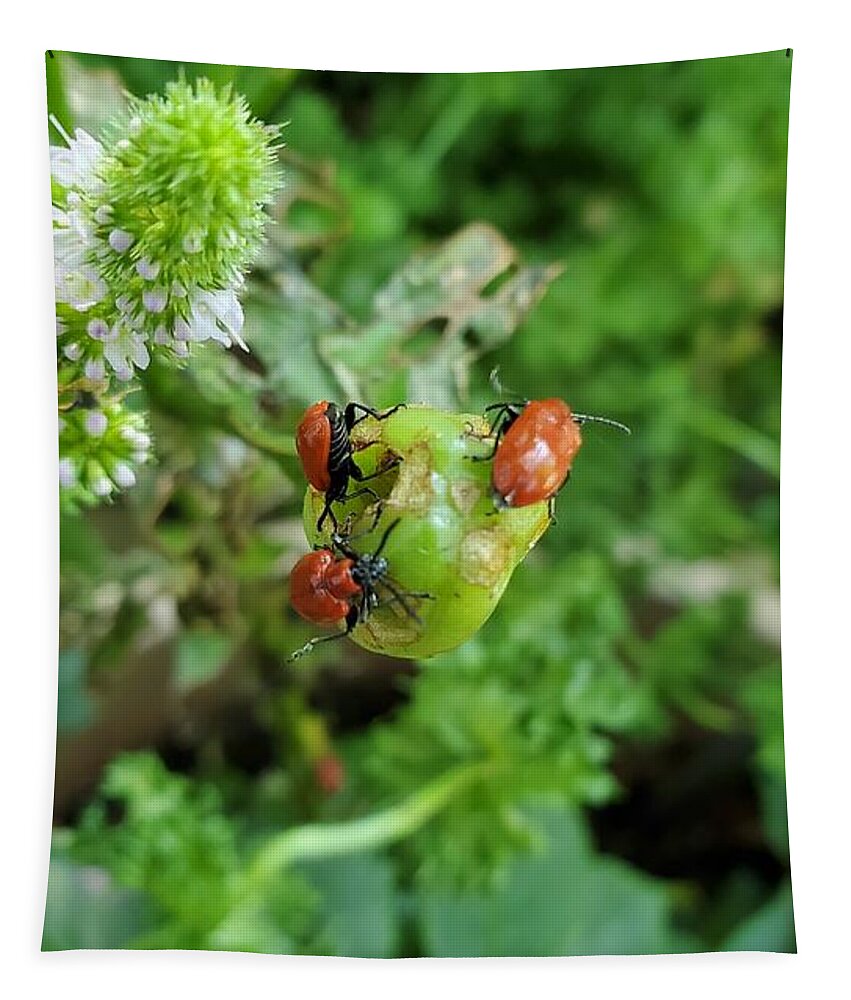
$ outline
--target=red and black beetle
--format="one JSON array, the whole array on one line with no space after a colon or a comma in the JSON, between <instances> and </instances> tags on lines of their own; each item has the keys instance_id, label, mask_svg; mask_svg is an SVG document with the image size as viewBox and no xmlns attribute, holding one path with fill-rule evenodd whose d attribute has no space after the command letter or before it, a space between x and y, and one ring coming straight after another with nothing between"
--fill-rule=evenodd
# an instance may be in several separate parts
<instances>
[{"instance_id":1,"label":"red and black beetle","mask_svg":"<svg viewBox=\"0 0 851 1000\"><path fill-rule=\"evenodd\" d=\"M545 400L494 404L486 408L485 413L495 413L490 433L495 439L493 451L483 459L493 458L492 477L493 496L497 507L521 507L547 500L552 500L570 475L572 463L582 444L580 425L591 421L604 423L630 433L629 428L615 420L574 413L562 399L553 398Z\"/></svg>"},{"instance_id":2,"label":"red and black beetle","mask_svg":"<svg viewBox=\"0 0 851 1000\"><path fill-rule=\"evenodd\" d=\"M331 507L334 502L349 500L366 493L378 498L374 491L365 487L351 494L347 494L350 478L362 483L377 477L387 471L387 466L370 475L364 475L354 461L350 433L353 428L369 415L382 421L406 404L400 404L382 413L358 403L349 403L343 411L333 403L320 401L308 408L296 431L296 447L308 482L319 492L325 494L325 504L316 528L320 531L324 522L329 515L336 530L338 524Z\"/></svg>"},{"instance_id":3,"label":"red and black beetle","mask_svg":"<svg viewBox=\"0 0 851 1000\"><path fill-rule=\"evenodd\" d=\"M382 554L390 534L401 522L397 519L387 527L375 552L359 554L350 548L347 538L335 533L332 538L332 548L320 548L303 556L290 574L290 601L295 611L304 619L318 625L334 625L345 623L345 631L309 640L302 648L291 655L291 661L309 653L317 644L347 636L361 623L366 622L380 602L378 588L386 590L391 597L383 603L397 602L410 618L420 620L407 599L432 599L428 593L404 593L388 577L389 569L387 560Z\"/></svg>"}]
</instances>

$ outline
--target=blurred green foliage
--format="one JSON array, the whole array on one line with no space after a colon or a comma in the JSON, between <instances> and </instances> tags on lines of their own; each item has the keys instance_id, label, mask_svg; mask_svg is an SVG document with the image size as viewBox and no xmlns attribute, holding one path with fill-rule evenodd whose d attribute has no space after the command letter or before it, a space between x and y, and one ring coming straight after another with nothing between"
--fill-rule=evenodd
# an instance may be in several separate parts
<instances>
[{"instance_id":1,"label":"blurred green foliage","mask_svg":"<svg viewBox=\"0 0 851 1000\"><path fill-rule=\"evenodd\" d=\"M202 348L183 371L154 363L136 403L150 409L158 462L119 503L63 519L57 827L43 947L211 947L371 956L629 953L710 949L794 950L785 801L778 611L779 445L786 142L791 59L778 52L696 62L556 72L451 75L315 73L59 54L50 69L49 104L64 124L96 129L115 113L123 88L142 96L181 74L234 83L261 119L286 122L286 188L271 212L277 221L245 295L248 356ZM516 574L495 616L472 642L417 669L336 643L289 669L283 661L309 634L286 606L286 572L305 547L300 515L303 487L291 435L304 406L322 397L386 405L404 398L474 411L494 400L486 376L497 363L512 395L565 397L577 411L604 414L633 425L628 440L591 426L552 529ZM329 787L328 760L345 771L344 788Z\"/></svg>"}]
</instances>

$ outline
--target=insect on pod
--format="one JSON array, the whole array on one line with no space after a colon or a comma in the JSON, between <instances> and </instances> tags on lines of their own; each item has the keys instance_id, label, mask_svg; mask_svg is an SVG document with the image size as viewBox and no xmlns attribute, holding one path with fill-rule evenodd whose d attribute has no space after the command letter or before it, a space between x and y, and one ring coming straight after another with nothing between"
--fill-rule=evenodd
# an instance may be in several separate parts
<instances>
[{"instance_id":1,"label":"insect on pod","mask_svg":"<svg viewBox=\"0 0 851 1000\"><path fill-rule=\"evenodd\" d=\"M409 600L432 599L431 594L402 592L390 578L387 560L382 553L391 534L400 522L398 518L386 529L374 553L357 553L350 546L350 537L335 533L332 537L332 548L320 548L302 557L293 569L290 578L290 598L292 606L301 617L317 625L345 625L345 630L329 636L313 638L289 657L292 661L310 652L317 644L346 637L359 625L367 621L379 604L398 603L405 614L415 621L420 621ZM380 587L390 596L381 600L378 592Z\"/></svg>"},{"instance_id":2,"label":"insect on pod","mask_svg":"<svg viewBox=\"0 0 851 1000\"><path fill-rule=\"evenodd\" d=\"M492 453L476 460L493 459L492 486L494 501L498 509L522 507L553 499L569 477L574 459L582 444L581 425L587 422L598 422L612 426L629 434L631 429L619 422L605 418L576 413L560 398L537 401L495 403L485 409L486 415L492 413L491 436L495 438Z\"/></svg>"},{"instance_id":3,"label":"insect on pod","mask_svg":"<svg viewBox=\"0 0 851 1000\"><path fill-rule=\"evenodd\" d=\"M325 496L324 507L317 523L317 530L321 530L325 520L329 516L336 531L339 526L331 505L336 502L348 501L365 494L370 494L378 500L377 494L368 486L349 494L348 490L350 479L363 483L382 475L393 466L386 466L371 475L365 475L354 461L351 434L352 429L369 415L383 421L406 404L400 404L382 413L358 403L349 403L343 411L333 403L320 401L307 409L296 431L296 446L306 477L313 488Z\"/></svg>"}]
</instances>

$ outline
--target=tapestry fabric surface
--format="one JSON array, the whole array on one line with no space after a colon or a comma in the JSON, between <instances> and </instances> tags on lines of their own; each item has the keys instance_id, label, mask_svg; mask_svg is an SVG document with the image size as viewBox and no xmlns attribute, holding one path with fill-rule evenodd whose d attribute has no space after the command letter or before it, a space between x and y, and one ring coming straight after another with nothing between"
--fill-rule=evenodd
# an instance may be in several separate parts
<instances>
[{"instance_id":1,"label":"tapestry fabric surface","mask_svg":"<svg viewBox=\"0 0 851 1000\"><path fill-rule=\"evenodd\" d=\"M56 302L61 589L54 825L43 949L195 949L381 958L604 955L722 951L795 952L786 809L779 624L779 452L787 134L792 52L785 50L698 61L542 72L382 74L237 67L49 51L46 56Z\"/></svg>"}]
</instances>

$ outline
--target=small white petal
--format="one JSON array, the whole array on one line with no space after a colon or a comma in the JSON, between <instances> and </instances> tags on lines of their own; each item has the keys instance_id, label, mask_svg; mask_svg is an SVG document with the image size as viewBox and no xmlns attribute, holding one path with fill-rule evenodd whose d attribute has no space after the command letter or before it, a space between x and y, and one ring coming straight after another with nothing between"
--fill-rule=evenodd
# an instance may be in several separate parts
<instances>
[{"instance_id":1,"label":"small white petal","mask_svg":"<svg viewBox=\"0 0 851 1000\"><path fill-rule=\"evenodd\" d=\"M108 420L105 414L100 411L93 410L86 414L84 425L87 433L93 437L99 437L105 432L108 426Z\"/></svg>"},{"instance_id":2,"label":"small white petal","mask_svg":"<svg viewBox=\"0 0 851 1000\"><path fill-rule=\"evenodd\" d=\"M106 321L101 318L97 318L90 321L87 325L87 333L94 339L101 341L106 340L110 335L110 329Z\"/></svg>"},{"instance_id":3,"label":"small white petal","mask_svg":"<svg viewBox=\"0 0 851 1000\"><path fill-rule=\"evenodd\" d=\"M100 225L105 225L109 222L113 210L111 205L106 204L98 207L94 213L94 221Z\"/></svg>"},{"instance_id":4,"label":"small white petal","mask_svg":"<svg viewBox=\"0 0 851 1000\"><path fill-rule=\"evenodd\" d=\"M138 451L133 453L132 459L135 465L140 466L146 463L149 457L148 452L146 451Z\"/></svg>"},{"instance_id":5,"label":"small white petal","mask_svg":"<svg viewBox=\"0 0 851 1000\"><path fill-rule=\"evenodd\" d=\"M151 443L149 435L131 426L127 426L122 429L121 434L123 439L133 444L138 448L145 449L149 447Z\"/></svg>"},{"instance_id":6,"label":"small white petal","mask_svg":"<svg viewBox=\"0 0 851 1000\"><path fill-rule=\"evenodd\" d=\"M187 292L184 286L179 282L175 281L172 287L172 293L174 297L183 298L187 296Z\"/></svg>"},{"instance_id":7,"label":"small white petal","mask_svg":"<svg viewBox=\"0 0 851 1000\"><path fill-rule=\"evenodd\" d=\"M191 335L191 330L188 324L182 318L178 318L174 327L174 335L175 339L182 342L190 339Z\"/></svg>"},{"instance_id":8,"label":"small white petal","mask_svg":"<svg viewBox=\"0 0 851 1000\"><path fill-rule=\"evenodd\" d=\"M95 191L102 185L97 175L98 166L103 154L103 147L83 130L77 129L73 138L66 136L67 147L54 146L50 147L51 173L62 186L67 188L74 187L87 191Z\"/></svg>"},{"instance_id":9,"label":"small white petal","mask_svg":"<svg viewBox=\"0 0 851 1000\"><path fill-rule=\"evenodd\" d=\"M59 482L61 486L67 488L75 485L77 481L77 477L76 466L72 459L66 457L60 460L59 465Z\"/></svg>"},{"instance_id":10,"label":"small white petal","mask_svg":"<svg viewBox=\"0 0 851 1000\"><path fill-rule=\"evenodd\" d=\"M201 251L204 245L204 237L200 234L194 233L186 236L183 240L183 250L188 254L195 254Z\"/></svg>"},{"instance_id":11,"label":"small white petal","mask_svg":"<svg viewBox=\"0 0 851 1000\"><path fill-rule=\"evenodd\" d=\"M75 361L79 360L82 354L82 347L77 343L72 343L63 348L63 353L66 358L71 361Z\"/></svg>"},{"instance_id":12,"label":"small white petal","mask_svg":"<svg viewBox=\"0 0 851 1000\"><path fill-rule=\"evenodd\" d=\"M85 364L84 370L87 377L94 381L99 381L103 379L105 375L105 368L102 359L89 359Z\"/></svg>"},{"instance_id":13,"label":"small white petal","mask_svg":"<svg viewBox=\"0 0 851 1000\"><path fill-rule=\"evenodd\" d=\"M151 313L158 313L163 311L167 304L167 293L161 289L146 289L142 294L142 300L146 310Z\"/></svg>"},{"instance_id":14,"label":"small white petal","mask_svg":"<svg viewBox=\"0 0 851 1000\"><path fill-rule=\"evenodd\" d=\"M135 485L136 479L135 474L130 466L123 462L118 462L113 469L112 474L113 481L121 488L129 488Z\"/></svg>"},{"instance_id":15,"label":"small white petal","mask_svg":"<svg viewBox=\"0 0 851 1000\"><path fill-rule=\"evenodd\" d=\"M136 271L144 280L155 280L160 272L161 267L159 263L151 261L147 259L141 259L136 264Z\"/></svg>"},{"instance_id":16,"label":"small white petal","mask_svg":"<svg viewBox=\"0 0 851 1000\"><path fill-rule=\"evenodd\" d=\"M171 339L167 330L162 324L156 328L154 335L154 343L161 346L168 344Z\"/></svg>"},{"instance_id":17,"label":"small white petal","mask_svg":"<svg viewBox=\"0 0 851 1000\"><path fill-rule=\"evenodd\" d=\"M150 356L147 347L142 339L138 336L134 336L130 350L130 354L135 366L144 371L148 366L150 361Z\"/></svg>"},{"instance_id":18,"label":"small white petal","mask_svg":"<svg viewBox=\"0 0 851 1000\"><path fill-rule=\"evenodd\" d=\"M90 487L92 492L97 496L106 497L113 491L113 483L108 479L104 477L103 478L99 478L92 482Z\"/></svg>"},{"instance_id":19,"label":"small white petal","mask_svg":"<svg viewBox=\"0 0 851 1000\"><path fill-rule=\"evenodd\" d=\"M134 236L125 230L115 229L109 233L108 241L113 250L117 253L124 253L131 247L134 242Z\"/></svg>"}]
</instances>

